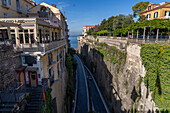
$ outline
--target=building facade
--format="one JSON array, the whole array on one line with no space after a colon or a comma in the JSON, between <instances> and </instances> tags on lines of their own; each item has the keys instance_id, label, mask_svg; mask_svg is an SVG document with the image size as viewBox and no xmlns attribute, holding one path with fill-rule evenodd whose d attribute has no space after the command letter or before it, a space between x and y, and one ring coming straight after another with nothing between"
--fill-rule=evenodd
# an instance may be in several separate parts
<instances>
[{"instance_id":1,"label":"building facade","mask_svg":"<svg viewBox=\"0 0 170 113\"><path fill-rule=\"evenodd\" d=\"M87 36L87 33L90 29L96 27L93 25L87 25L83 27L83 35L86 36Z\"/></svg>"},{"instance_id":2,"label":"building facade","mask_svg":"<svg viewBox=\"0 0 170 113\"><path fill-rule=\"evenodd\" d=\"M16 18L27 17L28 15L29 9L35 6L36 6L36 2L35 2L31 0L0 0L0 5L1 3L0 10L0 18Z\"/></svg>"},{"instance_id":3,"label":"building facade","mask_svg":"<svg viewBox=\"0 0 170 113\"><path fill-rule=\"evenodd\" d=\"M158 3L149 3L146 10L140 13L140 17L141 16L143 15L147 17L147 20L160 19L170 19L170 2L165 2L161 3L160 4Z\"/></svg>"},{"instance_id":4,"label":"building facade","mask_svg":"<svg viewBox=\"0 0 170 113\"><path fill-rule=\"evenodd\" d=\"M37 87L43 85L44 82L48 81L48 86L52 88L52 97L56 102L57 112L63 112L64 94L64 88L66 85L65 80L66 70L65 63L65 59L66 53L68 49L68 27L66 19L59 9L57 9L55 5L52 6L45 3L40 4L35 6L31 8L27 14L28 18L0 18L0 36L1 42L7 44L9 43L13 45L15 52L21 53L22 67L16 69L17 74L19 82L32 87Z\"/></svg>"}]
</instances>

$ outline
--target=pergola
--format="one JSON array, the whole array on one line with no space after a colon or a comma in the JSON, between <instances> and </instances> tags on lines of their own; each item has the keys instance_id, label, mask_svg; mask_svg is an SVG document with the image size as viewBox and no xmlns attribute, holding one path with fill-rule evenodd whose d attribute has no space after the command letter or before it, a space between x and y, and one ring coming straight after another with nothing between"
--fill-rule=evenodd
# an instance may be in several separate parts
<instances>
[{"instance_id":1,"label":"pergola","mask_svg":"<svg viewBox=\"0 0 170 113\"><path fill-rule=\"evenodd\" d=\"M146 33L146 28L152 28L152 26L144 26L143 37L143 39L145 39ZM157 40L158 40L159 34L159 28L157 28L156 39ZM139 29L137 29L137 37L136 37L138 40L139 36ZM134 34L132 30L132 38L134 38ZM147 38L149 41L149 32ZM129 36L129 30L128 32L128 38ZM170 34L169 36L169 41L170 39Z\"/></svg>"}]
</instances>

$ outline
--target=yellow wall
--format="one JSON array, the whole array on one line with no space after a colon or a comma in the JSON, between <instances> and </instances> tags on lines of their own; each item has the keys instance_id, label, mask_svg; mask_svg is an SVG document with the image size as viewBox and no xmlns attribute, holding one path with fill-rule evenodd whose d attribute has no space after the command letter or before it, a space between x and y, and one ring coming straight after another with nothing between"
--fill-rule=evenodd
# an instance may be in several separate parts
<instances>
[{"instance_id":1,"label":"yellow wall","mask_svg":"<svg viewBox=\"0 0 170 113\"><path fill-rule=\"evenodd\" d=\"M165 18L164 14L165 16L165 11L170 11L170 8L161 8L160 9L152 10L142 14L140 15L143 15L148 16L146 15L151 14L151 16L150 20L157 19L164 19ZM157 12L158 12L158 18L154 18L154 13ZM153 5L152 4L151 9L154 9L152 8L158 5ZM167 6L170 7L170 4L168 4L165 6L168 7ZM148 10L148 9L149 8L145 9ZM150 6L149 4L148 7Z\"/></svg>"},{"instance_id":2,"label":"yellow wall","mask_svg":"<svg viewBox=\"0 0 170 113\"><path fill-rule=\"evenodd\" d=\"M43 65L43 78L49 78L49 69L53 67L54 75L54 80L58 80L59 79L58 76L57 64L59 64L59 69L61 72L61 68L60 63L61 59L59 57L59 62L57 62L57 54L60 54L60 50L62 50L63 52L64 48L65 47L62 47L56 50L51 52L53 56L53 61L55 61L55 63L49 66L48 54L46 54L42 57Z\"/></svg>"},{"instance_id":3,"label":"yellow wall","mask_svg":"<svg viewBox=\"0 0 170 113\"><path fill-rule=\"evenodd\" d=\"M16 0L11 0L11 4L10 6L8 0L6 0L7 2L7 7L9 8L6 8L1 5L0 6L0 18L4 18L4 14L5 12L8 16L8 18L15 18L22 17L26 17L26 5L28 5L28 9L33 8L31 7L35 6L25 0L19 0L20 4L20 8L22 12L23 13L19 13L17 10ZM0 0L0 4L2 4L2 0Z\"/></svg>"}]
</instances>

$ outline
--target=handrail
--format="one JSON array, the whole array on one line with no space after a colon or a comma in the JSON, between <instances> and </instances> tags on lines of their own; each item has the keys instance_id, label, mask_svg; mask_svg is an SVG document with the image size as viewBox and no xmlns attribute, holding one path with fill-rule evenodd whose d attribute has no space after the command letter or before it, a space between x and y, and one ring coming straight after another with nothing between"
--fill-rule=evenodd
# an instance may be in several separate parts
<instances>
[{"instance_id":1,"label":"handrail","mask_svg":"<svg viewBox=\"0 0 170 113\"><path fill-rule=\"evenodd\" d=\"M15 95L15 102L16 100L16 91L21 88L23 88L21 87L25 85L23 83L18 86L20 87L14 88L12 91L11 89L7 91L1 91L5 93L6 92L7 92L11 91L9 92L13 91L12 92L10 96L7 101L7 102L4 107L3 109L7 109L6 108L10 101L13 95L14 97ZM4 113L3 111L2 113Z\"/></svg>"}]
</instances>

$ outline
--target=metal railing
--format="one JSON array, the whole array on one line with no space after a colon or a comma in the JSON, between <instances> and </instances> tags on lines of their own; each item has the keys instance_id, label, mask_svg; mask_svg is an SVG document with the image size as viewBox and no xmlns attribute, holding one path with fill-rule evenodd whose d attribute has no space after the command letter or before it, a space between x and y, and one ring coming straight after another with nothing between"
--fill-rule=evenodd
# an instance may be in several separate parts
<instances>
[{"instance_id":1,"label":"metal railing","mask_svg":"<svg viewBox=\"0 0 170 113\"><path fill-rule=\"evenodd\" d=\"M23 99L24 99L26 92L25 84L20 83L16 82L17 83L11 83L5 90L0 92L0 99L2 103L5 103L3 106L4 111L8 106L10 102L11 104L11 102L14 103L14 102L17 103L21 101Z\"/></svg>"}]
</instances>

